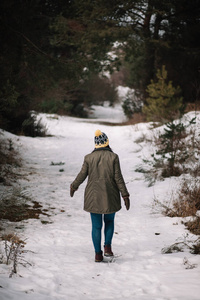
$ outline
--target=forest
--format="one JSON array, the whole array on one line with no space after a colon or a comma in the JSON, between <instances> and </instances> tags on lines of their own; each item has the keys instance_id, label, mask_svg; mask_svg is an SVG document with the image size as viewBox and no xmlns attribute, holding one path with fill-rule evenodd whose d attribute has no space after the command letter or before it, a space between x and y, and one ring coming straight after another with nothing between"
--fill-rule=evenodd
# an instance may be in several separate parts
<instances>
[{"instance_id":1,"label":"forest","mask_svg":"<svg viewBox=\"0 0 200 300\"><path fill-rule=\"evenodd\" d=\"M1 28L0 37L1 42L0 49L0 127L15 133L23 133L23 124L30 118L30 111L56 113L81 117L87 117L87 108L95 103L100 105L106 101L112 105L117 99L116 86L120 84L132 88L134 92L134 98L148 107L149 87L158 77L158 70L164 70L165 81L170 83L178 92L183 107L191 106L195 109L200 99L200 6L199 0L171 0L167 1L151 0L140 0L130 1L118 0L114 1L96 0L60 0L56 1L50 0L8 0L0 0L0 24ZM104 76L107 71L112 75L108 78ZM148 109L144 109L143 114L147 113ZM161 95L165 98L169 95Z\"/></svg>"}]
</instances>

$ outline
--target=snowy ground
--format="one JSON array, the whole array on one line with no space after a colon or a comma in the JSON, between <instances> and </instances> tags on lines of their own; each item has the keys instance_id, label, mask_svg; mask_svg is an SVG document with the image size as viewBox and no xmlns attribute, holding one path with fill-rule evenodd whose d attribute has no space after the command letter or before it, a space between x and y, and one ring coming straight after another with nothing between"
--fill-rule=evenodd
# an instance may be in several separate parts
<instances>
[{"instance_id":1,"label":"snowy ground","mask_svg":"<svg viewBox=\"0 0 200 300\"><path fill-rule=\"evenodd\" d=\"M112 126L98 125L98 120L114 121L124 120L123 114L119 107L115 109L102 107L101 110L94 110L90 124L89 120L66 117L42 115L43 121L47 125L49 132L54 136L42 138L17 137L6 132L2 133L13 140L15 147L21 148L26 165L21 171L24 175L20 182L24 190L34 199L50 211L51 217L41 215L39 219L30 219L19 224L7 223L4 231L7 233L15 231L22 239L27 239L25 249L30 251L25 254L25 258L32 266L18 266L18 274L9 279L10 267L0 263L0 300L6 300L73 300L107 300L111 299L144 300L200 300L200 256L192 255L186 248L184 252L168 254L161 254L162 249L179 241L194 239L192 235L187 232L179 219L166 217L161 214L159 207L155 207L155 197L161 201L169 195L176 182L172 179L157 183L152 187L147 187L142 175L134 171L147 151L147 147L143 149L134 141L148 133L148 124L140 124L132 126ZM95 263L93 246L91 239L91 223L89 214L83 211L83 195L85 184L84 182L72 199L69 195L69 186L81 168L84 156L93 150L93 137L96 129L100 129L108 135L112 149L119 155L123 175L131 196L131 208L127 212L124 206L116 215L115 232L113 240L113 251L118 256L113 263ZM51 162L55 163L64 162L62 166L56 165L52 166ZM40 221L50 221L45 225Z\"/></svg>"}]
</instances>

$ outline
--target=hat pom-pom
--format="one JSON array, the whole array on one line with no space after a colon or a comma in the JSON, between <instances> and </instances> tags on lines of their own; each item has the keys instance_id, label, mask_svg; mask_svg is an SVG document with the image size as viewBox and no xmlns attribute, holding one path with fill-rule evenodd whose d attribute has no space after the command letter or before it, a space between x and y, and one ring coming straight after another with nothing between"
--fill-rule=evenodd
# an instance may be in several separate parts
<instances>
[{"instance_id":1,"label":"hat pom-pom","mask_svg":"<svg viewBox=\"0 0 200 300\"><path fill-rule=\"evenodd\" d=\"M99 129L95 131L95 136L97 137L103 134L102 133Z\"/></svg>"}]
</instances>

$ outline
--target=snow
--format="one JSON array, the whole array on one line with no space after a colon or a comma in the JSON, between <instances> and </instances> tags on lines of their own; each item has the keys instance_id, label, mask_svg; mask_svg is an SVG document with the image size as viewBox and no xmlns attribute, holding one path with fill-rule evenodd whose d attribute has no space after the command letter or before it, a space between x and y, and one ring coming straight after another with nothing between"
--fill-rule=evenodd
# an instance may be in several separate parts
<instances>
[{"instance_id":1,"label":"snow","mask_svg":"<svg viewBox=\"0 0 200 300\"><path fill-rule=\"evenodd\" d=\"M149 148L141 147L135 141L144 135L150 134L150 124L142 124L123 126L112 126L108 123L123 121L124 117L122 111L119 106L112 108L106 107L95 107L91 119L85 119L43 114L39 116L47 126L51 136L42 138L19 137L1 130L2 136L12 139L15 148L20 148L25 165L21 170L23 176L18 182L24 190L34 200L42 204L43 208L48 209L49 216L40 215L40 219L31 219L15 223L7 222L3 224L5 233L14 232L26 241L24 258L32 265L18 265L18 273L9 279L11 265L0 264L0 300L7 300L72 300L87 300L94 299L99 300L120 299L133 300L200 300L200 256L191 254L186 247L183 252L163 254L162 249L180 241L190 241L196 238L187 231L179 218L170 218L163 215L160 208L156 204L155 198L163 201L168 197L178 182L173 178L160 182L149 188L144 181L143 175L134 171ZM130 210L126 211L125 206L116 214L115 227L115 233L113 239L113 250L117 257L113 263L94 263L94 252L91 237L91 226L90 215L83 210L83 195L86 181L81 186L72 199L69 195L69 187L80 169L85 155L93 150L94 145L93 141L95 129L99 129L108 135L111 148L119 155L122 172L130 194L131 206ZM64 162L62 166L50 164L57 163ZM46 225L40 221L49 221ZM109 122L104 125L102 121ZM0 186L1 192L4 187ZM61 167L64 171L60 172Z\"/></svg>"},{"instance_id":2,"label":"snow","mask_svg":"<svg viewBox=\"0 0 200 300\"><path fill-rule=\"evenodd\" d=\"M109 103L104 103L104 105L103 106L99 106L93 105L90 114L90 119L98 119L99 122L106 122L119 123L127 121L127 117L124 114L120 103L116 104L115 104L114 108L109 106Z\"/></svg>"},{"instance_id":3,"label":"snow","mask_svg":"<svg viewBox=\"0 0 200 300\"><path fill-rule=\"evenodd\" d=\"M122 86L118 86L117 89L119 98L122 100L124 100L128 93L132 92L135 90L128 88L130 87Z\"/></svg>"}]
</instances>

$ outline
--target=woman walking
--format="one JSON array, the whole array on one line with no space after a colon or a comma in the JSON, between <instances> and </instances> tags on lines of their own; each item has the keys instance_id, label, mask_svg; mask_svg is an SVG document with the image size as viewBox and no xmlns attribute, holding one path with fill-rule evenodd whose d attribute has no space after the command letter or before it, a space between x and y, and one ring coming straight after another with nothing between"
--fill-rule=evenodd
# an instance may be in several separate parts
<instances>
[{"instance_id":1,"label":"woman walking","mask_svg":"<svg viewBox=\"0 0 200 300\"><path fill-rule=\"evenodd\" d=\"M95 261L100 263L103 259L103 254L101 246L101 234L103 223L104 221L104 235L105 239L104 244L104 256L113 256L112 248L111 248L114 229L114 223L115 213L121 209L121 202L120 193L124 200L126 208L128 211L130 206L129 195L121 171L118 155L113 152L110 147L107 135L99 130L96 130L94 139L95 145L95 149L89 154L85 156L81 171L79 173L73 182L70 187L70 196L73 197L74 193L85 179L88 175L88 181L85 189L84 202L84 210L90 213L92 224L92 239L95 251Z\"/></svg>"}]
</instances>

